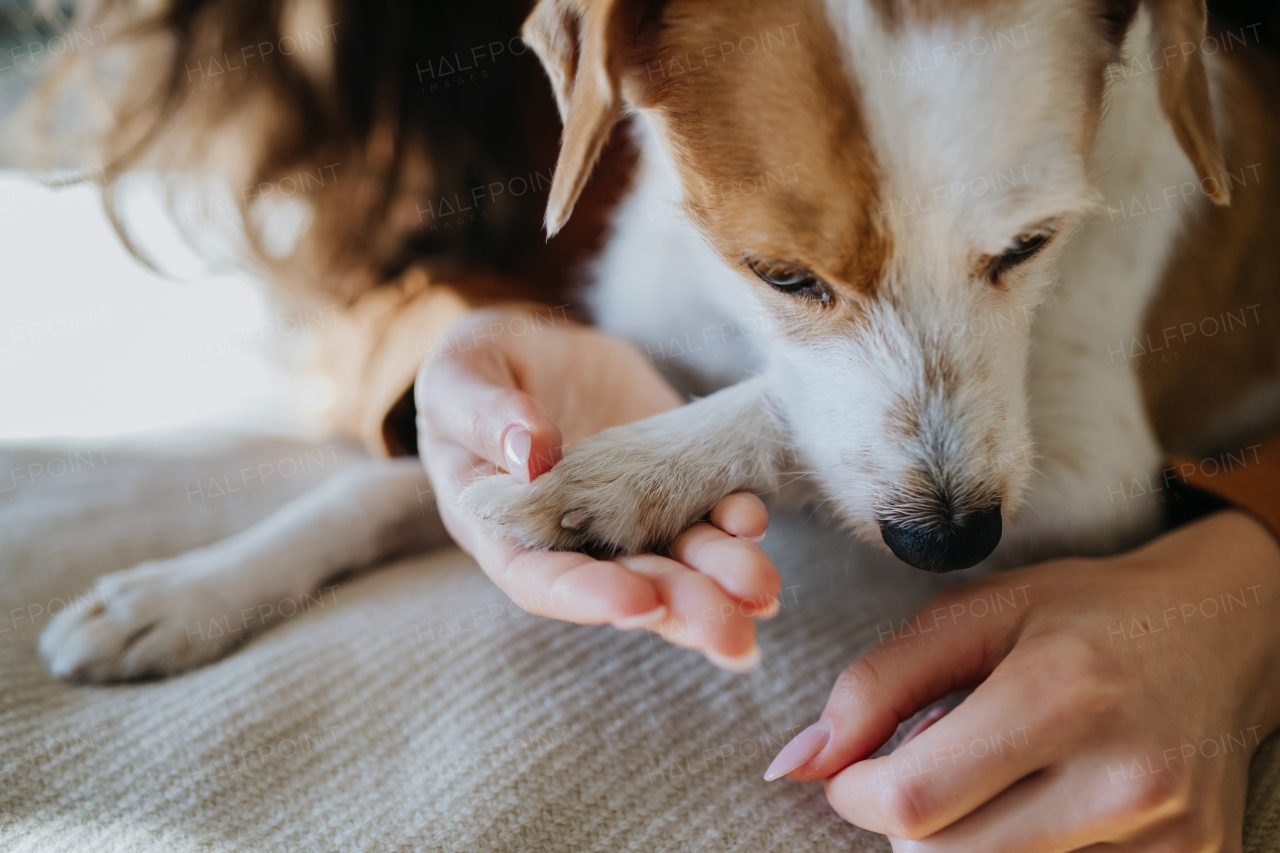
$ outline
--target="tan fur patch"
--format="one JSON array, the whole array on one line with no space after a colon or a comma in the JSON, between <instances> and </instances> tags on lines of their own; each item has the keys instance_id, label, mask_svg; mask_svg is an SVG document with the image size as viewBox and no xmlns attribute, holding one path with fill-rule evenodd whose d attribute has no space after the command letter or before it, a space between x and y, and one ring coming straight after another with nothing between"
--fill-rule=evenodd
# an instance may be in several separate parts
<instances>
[{"instance_id":1,"label":"tan fur patch","mask_svg":"<svg viewBox=\"0 0 1280 853\"><path fill-rule=\"evenodd\" d=\"M887 434L898 441L903 448L909 446L919 438L922 432L918 414L921 403L917 398L902 396L886 411L885 427Z\"/></svg>"},{"instance_id":2,"label":"tan fur patch","mask_svg":"<svg viewBox=\"0 0 1280 853\"><path fill-rule=\"evenodd\" d=\"M851 302L873 295L888 262L891 240L880 224L876 168L857 95L846 75L840 48L821 4L808 0L758 0L736 3L733 14L707 14L708 0L677 0L666 5L645 65L632 73L633 91L641 92L641 104L654 110L670 142L686 191L686 209L727 261L743 270L745 253L806 267L849 299L834 299L828 306L778 295L780 310L800 324L842 334L858 314Z\"/></svg>"},{"instance_id":3,"label":"tan fur patch","mask_svg":"<svg viewBox=\"0 0 1280 853\"><path fill-rule=\"evenodd\" d=\"M923 365L923 379L926 387L944 399L948 399L955 393L955 389L959 387L961 378L958 371L947 350L942 348L934 348L924 352Z\"/></svg>"}]
</instances>

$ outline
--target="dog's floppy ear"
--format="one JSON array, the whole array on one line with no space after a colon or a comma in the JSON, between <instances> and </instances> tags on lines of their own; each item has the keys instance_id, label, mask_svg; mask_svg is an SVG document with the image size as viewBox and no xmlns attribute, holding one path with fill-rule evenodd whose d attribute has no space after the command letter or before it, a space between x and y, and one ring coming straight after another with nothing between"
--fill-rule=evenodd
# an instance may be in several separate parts
<instances>
[{"instance_id":1,"label":"dog's floppy ear","mask_svg":"<svg viewBox=\"0 0 1280 853\"><path fill-rule=\"evenodd\" d=\"M547 207L545 225L548 235L553 237L567 221L620 114L622 70L629 0L540 0L523 26L522 37L542 62L551 81L564 125L561 147Z\"/></svg>"},{"instance_id":2,"label":"dog's floppy ear","mask_svg":"<svg viewBox=\"0 0 1280 853\"><path fill-rule=\"evenodd\" d=\"M1205 0L1144 0L1151 13L1153 22L1152 51L1164 60L1165 72L1161 85L1160 97L1163 110L1171 123L1177 139L1193 165L1203 185L1211 179L1214 186L1210 196L1220 206L1230 202L1230 189L1225 173L1225 163L1214 124L1208 82L1200 46L1206 33L1207 13Z\"/></svg>"}]
</instances>

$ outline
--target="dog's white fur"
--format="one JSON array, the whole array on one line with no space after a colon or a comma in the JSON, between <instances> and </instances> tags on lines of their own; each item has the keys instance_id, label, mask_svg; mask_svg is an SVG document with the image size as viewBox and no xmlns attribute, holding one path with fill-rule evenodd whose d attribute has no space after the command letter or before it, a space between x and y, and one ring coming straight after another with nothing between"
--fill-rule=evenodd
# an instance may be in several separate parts
<instances>
[{"instance_id":1,"label":"dog's white fur","mask_svg":"<svg viewBox=\"0 0 1280 853\"><path fill-rule=\"evenodd\" d=\"M675 436L697 437L700 462L683 476L701 478L705 470L738 472L722 486L757 490L802 466L835 506L837 517L869 540L880 538L879 519L891 514L911 518L912 506L887 502L883 489L926 456L921 443L945 447L938 477L976 486L1003 472L1011 480L1003 501L1011 511L1025 504L1003 550L1025 556L1030 542L1042 553L1070 538L1077 549L1103 551L1154 530L1153 508L1116 515L1107 487L1153 473L1161 456L1133 372L1115 372L1102 353L1139 333L1143 311L1158 286L1174 231L1156 228L1120 234L1083 227L1057 258L1038 259L1035 273L997 303L956 284L967 279L957 238L998 251L1026 225L1052 216L1074 229L1106 199L1123 199L1197 178L1160 108L1154 87L1134 87L1114 97L1090 162L1081 162L1072 147L1076 111L1045 103L1045 91L1081 98L1054 82L1071 76L1071 34L1038 44L1034 56L1010 52L923 87L907 110L900 91L865 84L861 90L875 149L890 181L885 200L928 198L933 188L1027 164L1034 193L964 196L913 222L896 311L881 307L866 333L807 344L778 335L764 343L762 376L641 424L613 429L569 455L530 490L500 476L472 486L463 500L528 544L570 548L597 541L631 551L664 538L672 528L709 508L710 502L674 502L670 487L636 492L629 468L658 467L683 454ZM600 324L646 345L681 334L670 326L692 278L719 314L706 314L698 326L734 325L768 311L687 224L652 212L679 210L682 188L656 131L641 113L642 174L617 219L617 233L602 261L594 298ZM910 30L898 38L884 31L863 4L830 0L836 21L843 19L854 79L868 81L894 60L988 33L991 25L975 17L969 29ZM960 366L990 359L987 382L962 382L952 399L931 395L922 439L905 449L885 436L886 411L903 393L921 388L925 362L936 348ZM1034 4L1033 30L1057 32L1083 24L1054 4ZM777 412L778 429L762 438L756 421L739 416L749 386L754 409ZM1129 32L1134 50L1147 43L1151 23L1144 11ZM996 453L983 455L976 444L992 433L998 436ZM772 478L759 476L761 456L774 467ZM874 476L859 469L868 456L877 460Z\"/></svg>"},{"instance_id":2,"label":"dog's white fur","mask_svg":"<svg viewBox=\"0 0 1280 853\"><path fill-rule=\"evenodd\" d=\"M342 472L253 527L218 543L166 560L143 563L128 570L104 575L86 602L66 609L51 621L40 637L40 651L53 674L78 680L105 681L174 673L222 654L231 636L219 642L205 635L211 624L245 625L255 634L283 616L277 609L258 607L315 591L336 574L369 565L392 554L443 544L448 539L437 516L422 513L421 497L430 487L418 459L365 462Z\"/></svg>"},{"instance_id":3,"label":"dog's white fur","mask_svg":"<svg viewBox=\"0 0 1280 853\"><path fill-rule=\"evenodd\" d=\"M911 223L910 251L899 257L900 311L880 310L867 334L804 344L778 335L735 339L763 344L711 379L728 387L683 408L582 441L530 488L501 476L473 484L462 500L525 542L563 547L602 542L633 550L668 538L733 489L772 490L805 471L855 533L879 540L878 519L894 512L910 519L911 507L884 491L899 473L921 461L921 449L887 441L883 427L886 410L906 390L918 390L930 346L942 347L960 364L988 361L988 379L927 400L921 441L943 450L929 461L956 482L985 485L1003 477L1006 518L1017 519L1000 550L1008 560L1071 546L1096 551L1118 547L1155 531L1154 509L1114 513L1110 488L1156 471L1160 454L1132 371L1115 371L1102 353L1137 334L1176 232L1158 227L1122 233L1088 224L1104 199L1121 199L1197 178L1159 106L1156 86L1133 86L1112 96L1088 163L1069 144L1077 111L1041 107L1048 92L1065 99L1084 95L1062 87L1074 42L1070 28L1082 26L1056 2L1026 5L1032 31L1056 33L1033 50L993 56L912 92L874 85L884 64L993 29L977 15L968 23L887 33L862 0L827 0L862 100L872 144L885 161L886 200L927 194L958 179L1027 166L1027 192L960 197ZM438 525L411 535L425 478L414 463L371 463L222 544L104 577L94 598L106 605L57 616L41 637L40 649L54 675L100 680L173 672L214 656L217 651L192 645L185 626L314 588L335 571L369 565L396 549L443 539ZM617 215L615 237L602 258L593 298L599 325L649 346L685 331L761 316L767 309L685 221L664 213L679 210L683 190L663 145L663 128L637 116L643 159L636 187ZM998 308L950 290L962 240L999 252L1025 224L1053 216L1072 230ZM1128 43L1140 51L1151 26L1144 10L1129 31ZM1000 335L976 333L995 310L1020 322L1001 323Z\"/></svg>"}]
</instances>

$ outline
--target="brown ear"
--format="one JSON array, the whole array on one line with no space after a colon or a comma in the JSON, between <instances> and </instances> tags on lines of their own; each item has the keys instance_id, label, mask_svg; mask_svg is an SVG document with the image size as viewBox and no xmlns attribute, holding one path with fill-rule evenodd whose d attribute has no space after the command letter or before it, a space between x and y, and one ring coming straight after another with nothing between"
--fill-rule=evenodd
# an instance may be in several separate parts
<instances>
[{"instance_id":1,"label":"brown ear","mask_svg":"<svg viewBox=\"0 0 1280 853\"><path fill-rule=\"evenodd\" d=\"M545 217L547 236L554 236L567 221L621 112L620 86L626 30L626 0L540 0L523 26L522 37L542 62L551 81L564 125L562 141Z\"/></svg>"},{"instance_id":2,"label":"brown ear","mask_svg":"<svg viewBox=\"0 0 1280 853\"><path fill-rule=\"evenodd\" d=\"M1162 107L1181 146L1189 158L1202 182L1213 179L1214 190L1210 195L1215 203L1226 206L1230 200L1230 189L1225 173L1225 165L1214 124L1207 77L1200 49L1206 30L1207 13L1205 0L1145 0L1153 19L1152 48L1162 59L1166 68L1160 94Z\"/></svg>"}]
</instances>

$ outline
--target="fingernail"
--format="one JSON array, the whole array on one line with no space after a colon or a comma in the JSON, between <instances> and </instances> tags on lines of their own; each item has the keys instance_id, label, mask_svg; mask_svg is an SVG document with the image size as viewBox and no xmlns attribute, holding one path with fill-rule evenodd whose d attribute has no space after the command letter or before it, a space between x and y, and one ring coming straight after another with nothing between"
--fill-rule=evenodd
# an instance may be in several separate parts
<instances>
[{"instance_id":1,"label":"fingernail","mask_svg":"<svg viewBox=\"0 0 1280 853\"><path fill-rule=\"evenodd\" d=\"M788 774L811 760L820 753L829 741L832 731L832 723L824 718L804 730L795 737L779 752L764 774L764 781L772 781Z\"/></svg>"},{"instance_id":2,"label":"fingernail","mask_svg":"<svg viewBox=\"0 0 1280 853\"><path fill-rule=\"evenodd\" d=\"M526 480L530 480L529 467L529 461L531 450L531 436L529 432L521 427L516 426L508 429L504 441L504 452L509 473L520 477Z\"/></svg>"},{"instance_id":3,"label":"fingernail","mask_svg":"<svg viewBox=\"0 0 1280 853\"><path fill-rule=\"evenodd\" d=\"M948 709L941 707L937 707L928 712L910 731L904 738L900 745L904 745L922 733L946 715Z\"/></svg>"},{"instance_id":4,"label":"fingernail","mask_svg":"<svg viewBox=\"0 0 1280 853\"><path fill-rule=\"evenodd\" d=\"M769 602L758 614L758 618L765 619L771 619L779 613L781 608L780 599L776 598L771 598Z\"/></svg>"},{"instance_id":5,"label":"fingernail","mask_svg":"<svg viewBox=\"0 0 1280 853\"><path fill-rule=\"evenodd\" d=\"M643 628L658 622L666 618L668 610L665 605L661 605L655 609L645 613L621 618L610 623L618 630L627 631Z\"/></svg>"},{"instance_id":6,"label":"fingernail","mask_svg":"<svg viewBox=\"0 0 1280 853\"><path fill-rule=\"evenodd\" d=\"M704 653L708 660L721 669L737 674L742 674L750 671L760 664L762 657L762 652L757 642L753 643L752 647L745 653L736 657L730 657L708 649Z\"/></svg>"},{"instance_id":7,"label":"fingernail","mask_svg":"<svg viewBox=\"0 0 1280 853\"><path fill-rule=\"evenodd\" d=\"M757 536L741 536L735 537L754 543L759 543L765 539L766 533L763 533Z\"/></svg>"}]
</instances>

